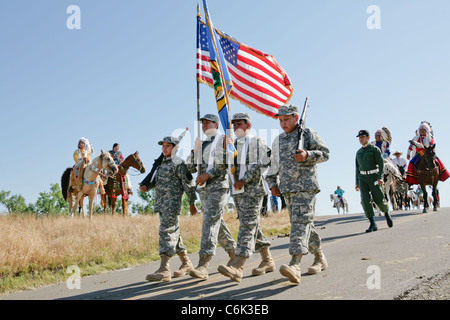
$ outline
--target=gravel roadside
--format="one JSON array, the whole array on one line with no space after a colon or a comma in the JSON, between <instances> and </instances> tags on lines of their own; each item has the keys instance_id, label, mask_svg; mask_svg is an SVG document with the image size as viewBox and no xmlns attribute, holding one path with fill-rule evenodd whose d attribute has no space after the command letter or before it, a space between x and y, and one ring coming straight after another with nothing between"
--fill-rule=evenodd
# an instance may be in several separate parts
<instances>
[{"instance_id":1,"label":"gravel roadside","mask_svg":"<svg viewBox=\"0 0 450 320\"><path fill-rule=\"evenodd\" d=\"M428 278L419 284L408 290L394 299L397 300L450 300L450 271L448 271Z\"/></svg>"}]
</instances>

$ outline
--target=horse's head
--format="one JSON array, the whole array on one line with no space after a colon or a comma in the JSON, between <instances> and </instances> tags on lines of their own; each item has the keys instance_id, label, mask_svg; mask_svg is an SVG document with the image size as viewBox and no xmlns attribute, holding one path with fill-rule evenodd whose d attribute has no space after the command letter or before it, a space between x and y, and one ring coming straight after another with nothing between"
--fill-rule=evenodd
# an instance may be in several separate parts
<instances>
[{"instance_id":1,"label":"horse's head","mask_svg":"<svg viewBox=\"0 0 450 320\"><path fill-rule=\"evenodd\" d=\"M427 167L431 169L435 167L435 155L436 157L435 148L436 144L434 144L429 147L427 147L425 148L424 157L426 159Z\"/></svg>"},{"instance_id":2,"label":"horse's head","mask_svg":"<svg viewBox=\"0 0 450 320\"><path fill-rule=\"evenodd\" d=\"M103 169L105 169L110 171L114 174L116 174L118 172L118 168L109 152L105 152L102 150L101 149L100 159L102 160L101 167Z\"/></svg>"},{"instance_id":3,"label":"horse's head","mask_svg":"<svg viewBox=\"0 0 450 320\"><path fill-rule=\"evenodd\" d=\"M127 157L127 159L123 162L127 161L127 164L128 162L130 166L136 169L141 173L145 173L146 170L141 160L140 160L138 151L137 151L133 154Z\"/></svg>"}]
</instances>

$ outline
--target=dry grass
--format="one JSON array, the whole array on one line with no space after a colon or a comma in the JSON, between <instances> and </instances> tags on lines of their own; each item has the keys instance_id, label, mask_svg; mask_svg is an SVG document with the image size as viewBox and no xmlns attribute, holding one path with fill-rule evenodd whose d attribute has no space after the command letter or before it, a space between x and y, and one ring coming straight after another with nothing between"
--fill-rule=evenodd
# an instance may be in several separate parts
<instances>
[{"instance_id":1,"label":"dry grass","mask_svg":"<svg viewBox=\"0 0 450 320\"><path fill-rule=\"evenodd\" d=\"M158 216L143 216L126 218L98 215L93 217L92 222L88 219L59 216L38 217L26 215L9 215L0 217L0 294L10 291L62 280L67 278L66 270L69 265L78 265L82 271L82 276L108 270L115 269L159 259L158 250L158 240L159 220ZM180 216L180 226L183 239L189 253L198 251L200 244L202 216ZM261 220L263 231L267 236L272 236L277 233L286 233L289 225L289 216L285 213L270 216ZM234 237L237 238L239 223L235 213L224 214L224 218Z\"/></svg>"}]
</instances>

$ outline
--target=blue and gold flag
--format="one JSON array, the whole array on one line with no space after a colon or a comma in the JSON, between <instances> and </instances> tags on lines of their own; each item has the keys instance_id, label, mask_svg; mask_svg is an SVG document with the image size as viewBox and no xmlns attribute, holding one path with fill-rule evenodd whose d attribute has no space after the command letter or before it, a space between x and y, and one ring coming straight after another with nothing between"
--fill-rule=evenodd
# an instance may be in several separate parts
<instances>
[{"instance_id":1,"label":"blue and gold flag","mask_svg":"<svg viewBox=\"0 0 450 320\"><path fill-rule=\"evenodd\" d=\"M218 41L218 38L211 20L208 10L206 0L203 0L203 4L207 22L206 35L210 51L210 59L211 71L213 79L213 84L219 117L224 130L227 137L231 138L231 123L229 115L229 103L228 94L232 88L232 83L221 47ZM233 143L227 143L227 160L229 168L229 172L233 178L234 176L235 169L234 164L234 158L238 155Z\"/></svg>"}]
</instances>

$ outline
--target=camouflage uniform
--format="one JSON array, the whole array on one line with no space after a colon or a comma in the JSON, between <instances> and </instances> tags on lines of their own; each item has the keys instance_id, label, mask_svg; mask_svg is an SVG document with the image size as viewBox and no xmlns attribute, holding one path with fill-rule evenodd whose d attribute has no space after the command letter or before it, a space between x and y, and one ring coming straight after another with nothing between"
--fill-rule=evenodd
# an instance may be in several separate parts
<instances>
[{"instance_id":1,"label":"camouflage uniform","mask_svg":"<svg viewBox=\"0 0 450 320\"><path fill-rule=\"evenodd\" d=\"M236 244L228 228L223 219L223 209L227 202L227 195L229 186L225 154L223 146L224 136L219 137L214 155L214 166L208 171L207 171L212 143L216 136L208 136L202 145L202 158L201 171L199 175L203 173L208 173L210 177L203 188L196 187L204 210L203 217L201 247L199 254L203 255L214 256L218 242L228 254L234 254ZM197 166L193 151L186 161L187 167L191 173L197 173Z\"/></svg>"},{"instance_id":2,"label":"camouflage uniform","mask_svg":"<svg viewBox=\"0 0 450 320\"><path fill-rule=\"evenodd\" d=\"M319 184L317 177L317 171L316 164L327 161L329 157L329 149L313 129L306 128L304 135L304 145L303 149L307 151L308 155L307 159L303 162L297 162L294 157L299 137L299 131L296 129L292 132L288 134L284 132L275 138L272 147L271 164L266 178L269 188L277 186L277 178L279 177L280 184L279 187L280 193L284 196L290 216L291 224L291 229L289 253L292 255L299 254L316 253L321 244L321 240L313 224L315 205L315 194L320 191Z\"/></svg>"},{"instance_id":3,"label":"camouflage uniform","mask_svg":"<svg viewBox=\"0 0 450 320\"><path fill-rule=\"evenodd\" d=\"M175 155L176 149L172 149L172 157L164 157L157 169L155 173L155 201L154 206L155 212L159 213L160 220L159 239L159 253L161 257L160 268L152 274L147 275L146 280L151 281L171 281L170 267L169 262L173 255L178 254L182 263L181 267L174 273L174 277L181 277L194 268L187 254L186 247L183 243L180 233L179 216L181 209L183 192L187 193L189 205L195 205L196 196L195 191L195 187L192 176L181 158ZM179 139L169 136L158 142L159 146L165 143L171 143L176 148L179 143Z\"/></svg>"},{"instance_id":4,"label":"camouflage uniform","mask_svg":"<svg viewBox=\"0 0 450 320\"><path fill-rule=\"evenodd\" d=\"M237 181L244 166L246 166L246 172L242 179L246 182L243 193L232 194L234 202L236 206L239 217L240 223L236 256L250 257L253 251L259 252L262 248L270 246L270 242L263 235L260 225L260 215L263 198L265 194L263 182L262 174L268 166L270 160L268 154L269 148L261 138L245 136L236 140L235 144L237 151L237 163L235 175ZM240 155L244 152L245 142L249 138L248 151L246 157L246 161L244 165L240 163Z\"/></svg>"},{"instance_id":5,"label":"camouflage uniform","mask_svg":"<svg viewBox=\"0 0 450 320\"><path fill-rule=\"evenodd\" d=\"M176 155L170 158L164 158L156 173L155 180L155 201L154 205L155 211L159 213L160 218L159 241L159 254L164 254L170 257L187 249L183 243L180 233L179 216L182 205L182 196L184 191L187 194L190 205L194 204L196 199L195 186L191 175L182 159Z\"/></svg>"}]
</instances>

